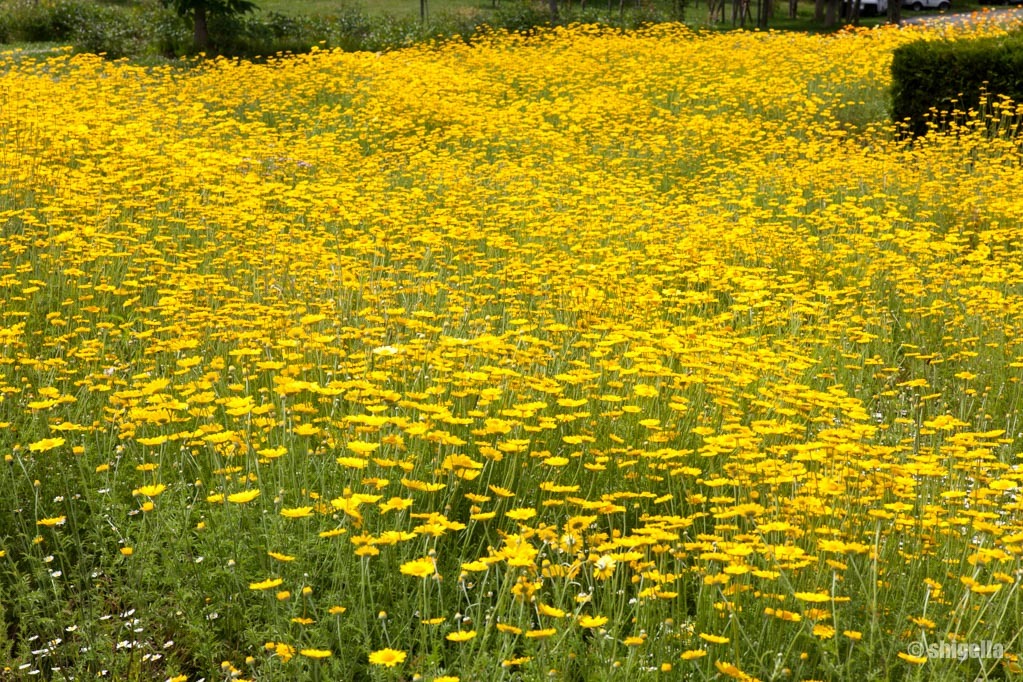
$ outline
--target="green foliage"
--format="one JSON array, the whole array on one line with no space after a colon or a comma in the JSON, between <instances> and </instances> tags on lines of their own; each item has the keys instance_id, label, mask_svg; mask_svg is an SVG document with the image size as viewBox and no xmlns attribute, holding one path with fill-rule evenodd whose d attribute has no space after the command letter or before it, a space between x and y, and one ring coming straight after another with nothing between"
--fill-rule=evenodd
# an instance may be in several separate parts
<instances>
[{"instance_id":1,"label":"green foliage","mask_svg":"<svg viewBox=\"0 0 1023 682\"><path fill-rule=\"evenodd\" d=\"M501 4L494 17L494 25L514 31L528 31L538 26L549 25L551 18L549 10L538 3L519 2L517 3Z\"/></svg>"},{"instance_id":2,"label":"green foliage","mask_svg":"<svg viewBox=\"0 0 1023 682\"><path fill-rule=\"evenodd\" d=\"M930 129L968 118L991 114L991 103L1006 98L1023 102L1023 34L1017 32L1005 36L968 40L919 41L903 46L894 51L892 67L892 119L898 124L905 124L907 132L915 137L924 134Z\"/></svg>"},{"instance_id":3,"label":"green foliage","mask_svg":"<svg viewBox=\"0 0 1023 682\"><path fill-rule=\"evenodd\" d=\"M71 39L74 33L86 24L100 20L103 8L93 3L84 3L73 0L57 0L53 2L36 2L32 0L17 0L7 4L4 16L6 27L6 37L10 40L19 40L31 42L52 41L65 41Z\"/></svg>"},{"instance_id":4,"label":"green foliage","mask_svg":"<svg viewBox=\"0 0 1023 682\"><path fill-rule=\"evenodd\" d=\"M256 4L247 0L160 0L163 5L171 8L181 16L191 16L194 11L201 10L211 15L229 16L248 13L257 9Z\"/></svg>"},{"instance_id":5,"label":"green foliage","mask_svg":"<svg viewBox=\"0 0 1023 682\"><path fill-rule=\"evenodd\" d=\"M247 0L220 0L201 3L197 0L165 0L118 4L99 3L89 0L56 0L49 2L13 0L0 17L0 42L21 41L71 43L79 52L104 53L108 58L161 56L174 58L193 51L193 13L201 4L205 9L213 45L209 52L238 57L269 56L284 52L306 53L315 45L352 51L384 51L408 46L420 42L459 36L470 42L484 27L527 32L538 26L549 26L552 20L546 3L523 0L501 2L495 10L465 9L432 13L425 24L414 14L376 14L357 5L342 4L330 15L286 14L278 12L254 13L255 5ZM651 3L620 10L617 2L610 10L604 2L595 8L576 5L564 6L559 11L558 24L588 23L629 28L673 18L666 11Z\"/></svg>"},{"instance_id":6,"label":"green foliage","mask_svg":"<svg viewBox=\"0 0 1023 682\"><path fill-rule=\"evenodd\" d=\"M6 5L6 10L0 18L0 42L42 42L72 44L78 51L100 54L112 59L121 57L174 56L184 53L189 37L179 18L169 11L158 6L146 5L131 6L95 3L78 0L58 0L51 2L36 2L32 0L17 0Z\"/></svg>"}]
</instances>

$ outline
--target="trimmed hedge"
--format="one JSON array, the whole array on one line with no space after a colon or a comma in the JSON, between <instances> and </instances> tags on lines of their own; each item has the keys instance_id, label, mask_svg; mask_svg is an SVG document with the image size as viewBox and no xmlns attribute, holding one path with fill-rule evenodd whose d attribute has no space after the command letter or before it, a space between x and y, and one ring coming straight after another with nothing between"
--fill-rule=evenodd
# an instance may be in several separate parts
<instances>
[{"instance_id":1,"label":"trimmed hedge","mask_svg":"<svg viewBox=\"0 0 1023 682\"><path fill-rule=\"evenodd\" d=\"M990 103L1003 96L1023 103L1023 33L1016 32L1006 36L967 40L919 41L902 46L895 51L892 66L892 119L897 124L907 124L906 132L914 136L922 135L932 127L966 119L971 111L984 115L991 113Z\"/></svg>"}]
</instances>

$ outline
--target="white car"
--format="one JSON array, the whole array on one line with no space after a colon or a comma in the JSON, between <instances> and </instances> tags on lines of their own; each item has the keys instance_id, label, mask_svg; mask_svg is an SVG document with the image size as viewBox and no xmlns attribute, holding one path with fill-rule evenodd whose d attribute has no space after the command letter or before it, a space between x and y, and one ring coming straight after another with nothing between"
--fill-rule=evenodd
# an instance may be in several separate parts
<instances>
[{"instance_id":1,"label":"white car","mask_svg":"<svg viewBox=\"0 0 1023 682\"><path fill-rule=\"evenodd\" d=\"M860 0L860 15L865 17L874 16L881 16L887 13L888 9L888 0Z\"/></svg>"},{"instance_id":2,"label":"white car","mask_svg":"<svg viewBox=\"0 0 1023 682\"><path fill-rule=\"evenodd\" d=\"M950 0L902 0L902 7L915 11L919 11L925 9L936 9L940 11L948 10L950 7Z\"/></svg>"}]
</instances>

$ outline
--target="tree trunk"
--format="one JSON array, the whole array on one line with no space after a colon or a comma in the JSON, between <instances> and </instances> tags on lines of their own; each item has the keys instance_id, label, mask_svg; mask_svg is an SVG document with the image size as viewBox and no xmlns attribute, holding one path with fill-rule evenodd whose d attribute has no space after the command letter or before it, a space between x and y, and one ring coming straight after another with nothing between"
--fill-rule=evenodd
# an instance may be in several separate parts
<instances>
[{"instance_id":1,"label":"tree trunk","mask_svg":"<svg viewBox=\"0 0 1023 682\"><path fill-rule=\"evenodd\" d=\"M557 23L558 19L558 4L557 0L548 0L551 22L553 24Z\"/></svg>"},{"instance_id":2,"label":"tree trunk","mask_svg":"<svg viewBox=\"0 0 1023 682\"><path fill-rule=\"evenodd\" d=\"M725 22L725 0L708 0L708 19L709 23L720 22Z\"/></svg>"},{"instance_id":3,"label":"tree trunk","mask_svg":"<svg viewBox=\"0 0 1023 682\"><path fill-rule=\"evenodd\" d=\"M205 6L200 4L194 10L194 43L196 50L204 52L208 50L210 44L206 8Z\"/></svg>"},{"instance_id":4,"label":"tree trunk","mask_svg":"<svg viewBox=\"0 0 1023 682\"><path fill-rule=\"evenodd\" d=\"M814 15L814 21L819 24L824 22L824 8L825 4L824 0L815 0Z\"/></svg>"},{"instance_id":5,"label":"tree trunk","mask_svg":"<svg viewBox=\"0 0 1023 682\"><path fill-rule=\"evenodd\" d=\"M830 28L836 25L840 8L841 0L827 0L825 22L825 26Z\"/></svg>"},{"instance_id":6,"label":"tree trunk","mask_svg":"<svg viewBox=\"0 0 1023 682\"><path fill-rule=\"evenodd\" d=\"M901 0L889 0L888 9L888 19L889 23L898 25L901 24Z\"/></svg>"}]
</instances>

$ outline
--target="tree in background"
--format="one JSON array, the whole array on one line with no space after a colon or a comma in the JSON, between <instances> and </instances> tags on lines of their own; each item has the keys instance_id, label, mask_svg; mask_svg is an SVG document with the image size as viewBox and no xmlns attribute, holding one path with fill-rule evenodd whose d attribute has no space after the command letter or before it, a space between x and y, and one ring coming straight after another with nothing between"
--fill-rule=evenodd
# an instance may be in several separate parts
<instances>
[{"instance_id":1,"label":"tree in background","mask_svg":"<svg viewBox=\"0 0 1023 682\"><path fill-rule=\"evenodd\" d=\"M902 6L901 0L889 0L888 9L888 23L897 25L901 24L902 18L901 12Z\"/></svg>"},{"instance_id":2,"label":"tree in background","mask_svg":"<svg viewBox=\"0 0 1023 682\"><path fill-rule=\"evenodd\" d=\"M160 0L166 6L172 7L179 15L188 19L193 23L194 44L197 50L204 51L208 50L210 46L210 39L208 25L208 18L213 15L237 15L253 11L258 7L250 0Z\"/></svg>"}]
</instances>

